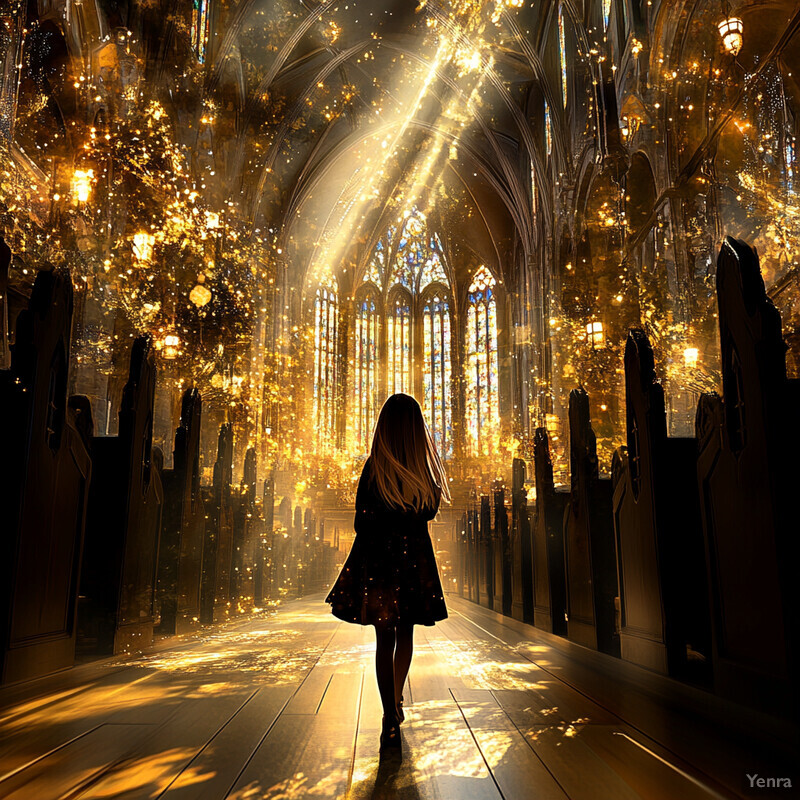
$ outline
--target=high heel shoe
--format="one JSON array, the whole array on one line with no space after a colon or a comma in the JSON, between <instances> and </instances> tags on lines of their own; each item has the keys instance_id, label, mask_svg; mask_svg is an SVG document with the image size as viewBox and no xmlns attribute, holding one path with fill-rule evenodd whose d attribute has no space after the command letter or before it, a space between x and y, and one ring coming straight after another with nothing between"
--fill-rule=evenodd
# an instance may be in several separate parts
<instances>
[{"instance_id":1,"label":"high heel shoe","mask_svg":"<svg viewBox=\"0 0 800 800\"><path fill-rule=\"evenodd\" d=\"M383 720L383 727L380 739L380 748L381 750L401 747L401 743L399 721L397 718L388 720L384 715Z\"/></svg>"},{"instance_id":2,"label":"high heel shoe","mask_svg":"<svg viewBox=\"0 0 800 800\"><path fill-rule=\"evenodd\" d=\"M397 703L397 713L399 722L402 723L405 719L403 707L403 696L401 695Z\"/></svg>"}]
</instances>

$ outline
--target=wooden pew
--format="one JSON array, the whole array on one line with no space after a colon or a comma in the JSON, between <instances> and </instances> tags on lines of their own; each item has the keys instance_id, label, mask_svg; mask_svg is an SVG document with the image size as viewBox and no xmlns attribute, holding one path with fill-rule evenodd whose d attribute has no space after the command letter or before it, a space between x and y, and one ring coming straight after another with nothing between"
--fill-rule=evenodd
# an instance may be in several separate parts
<instances>
[{"instance_id":1,"label":"wooden pew","mask_svg":"<svg viewBox=\"0 0 800 800\"><path fill-rule=\"evenodd\" d=\"M233 431L231 423L223 423L219 429L217 457L214 465L212 487L204 492L204 500L207 518L203 551L203 576L201 592L201 623L208 624L228 619L231 613L231 579L233 556L233 511L231 493L233 453Z\"/></svg>"},{"instance_id":2,"label":"wooden pew","mask_svg":"<svg viewBox=\"0 0 800 800\"><path fill-rule=\"evenodd\" d=\"M536 493L536 512L533 532L532 559L534 608L533 613L535 626L558 635L566 634L566 589L564 571L563 523L565 508L569 495L555 488L549 445L549 437L546 428L537 428L534 437L534 458Z\"/></svg>"},{"instance_id":3,"label":"wooden pew","mask_svg":"<svg viewBox=\"0 0 800 800\"><path fill-rule=\"evenodd\" d=\"M73 299L71 278L67 271L41 271L37 276L28 308L18 316L10 369L0 371L0 454L0 506L3 510L3 533L0 539L0 677L4 683L28 679L70 666L74 660L76 604L91 464L88 449L92 425L88 401L83 397L68 406L67 393ZM80 430L76 424L76 409L81 408Z\"/></svg>"},{"instance_id":4,"label":"wooden pew","mask_svg":"<svg viewBox=\"0 0 800 800\"><path fill-rule=\"evenodd\" d=\"M766 295L756 253L745 242L726 238L717 262L717 277L723 396L702 395L695 422L700 452L697 465L712 607L715 692L775 714L797 714L797 597L796 560L791 542L797 538L797 493L800 482L797 411L800 399L797 382L786 378L785 350L779 314Z\"/></svg>"},{"instance_id":5,"label":"wooden pew","mask_svg":"<svg viewBox=\"0 0 800 800\"><path fill-rule=\"evenodd\" d=\"M696 477L696 442L694 438L669 438L667 432L663 388L656 378L653 351L643 330L635 329L629 332L625 353L627 424L627 448L618 448L613 461L613 507L621 613L620 645L622 658L680 679L703 684L710 680L710 629L705 561Z\"/></svg>"},{"instance_id":6,"label":"wooden pew","mask_svg":"<svg viewBox=\"0 0 800 800\"><path fill-rule=\"evenodd\" d=\"M481 495L480 500L478 547L480 567L479 603L490 609L494 609L494 553L492 541L493 535L491 520L491 509L488 495Z\"/></svg>"},{"instance_id":7,"label":"wooden pew","mask_svg":"<svg viewBox=\"0 0 800 800\"><path fill-rule=\"evenodd\" d=\"M272 578L273 574L273 563L272 556L274 545L274 497L275 487L274 478L271 474L264 482L262 501L263 527L262 535L256 539L255 547L254 588L254 599L256 606L261 607L273 596Z\"/></svg>"},{"instance_id":8,"label":"wooden pew","mask_svg":"<svg viewBox=\"0 0 800 800\"><path fill-rule=\"evenodd\" d=\"M494 596L493 605L494 609L503 614L511 615L512 598L511 575L511 547L510 543L508 517L505 505L505 493L504 488L500 487L493 492L494 529L493 536L494 586Z\"/></svg>"},{"instance_id":9,"label":"wooden pew","mask_svg":"<svg viewBox=\"0 0 800 800\"><path fill-rule=\"evenodd\" d=\"M569 411L571 473L571 491L564 518L564 536L567 609L567 637L576 642L612 655L619 656L619 637L615 627L615 600L618 590L612 507L612 487L610 479L600 479L595 435L591 425L589 397L584 389L570 392Z\"/></svg>"},{"instance_id":10,"label":"wooden pew","mask_svg":"<svg viewBox=\"0 0 800 800\"><path fill-rule=\"evenodd\" d=\"M468 597L471 601L479 604L481 579L480 536L480 525L479 502L476 495L467 509L467 529L469 584L470 589Z\"/></svg>"},{"instance_id":11,"label":"wooden pew","mask_svg":"<svg viewBox=\"0 0 800 800\"><path fill-rule=\"evenodd\" d=\"M511 524L512 596L511 615L518 620L533 624L533 587L531 527L525 488L525 463L522 459L514 458L512 465L512 520Z\"/></svg>"},{"instance_id":12,"label":"wooden pew","mask_svg":"<svg viewBox=\"0 0 800 800\"><path fill-rule=\"evenodd\" d=\"M257 481L257 472L256 453L254 448L248 448L245 457L242 483L234 505L233 550L233 564L231 576L231 587L232 609L236 609L239 613L250 611L254 604L254 573L256 554L256 538L261 536L261 521L258 515L256 499Z\"/></svg>"},{"instance_id":13,"label":"wooden pew","mask_svg":"<svg viewBox=\"0 0 800 800\"><path fill-rule=\"evenodd\" d=\"M199 626L203 544L205 525L205 511L200 488L200 434L202 415L201 396L195 388L185 390L182 399L180 424L176 431L173 458L173 469L163 471L162 478L165 498L159 559L159 593L161 621L158 630L165 635L187 632Z\"/></svg>"},{"instance_id":14,"label":"wooden pew","mask_svg":"<svg viewBox=\"0 0 800 800\"><path fill-rule=\"evenodd\" d=\"M152 644L155 621L155 600L163 495L160 473L163 463L162 451L152 447L153 407L156 379L154 353L149 336L134 340L128 381L124 388L119 414L119 436L94 436L92 443L93 477L90 490L81 585L82 600L79 609L81 650L95 654L133 652Z\"/></svg>"},{"instance_id":15,"label":"wooden pew","mask_svg":"<svg viewBox=\"0 0 800 800\"><path fill-rule=\"evenodd\" d=\"M276 598L284 597L289 590L290 580L290 571L289 567L292 551L292 516L291 501L288 496L283 496L278 508L279 529L274 538L272 558L273 568L273 585Z\"/></svg>"},{"instance_id":16,"label":"wooden pew","mask_svg":"<svg viewBox=\"0 0 800 800\"><path fill-rule=\"evenodd\" d=\"M0 370L6 370L10 365L10 355L9 340L10 328L8 294L8 277L11 260L11 251L4 239L0 235Z\"/></svg>"}]
</instances>

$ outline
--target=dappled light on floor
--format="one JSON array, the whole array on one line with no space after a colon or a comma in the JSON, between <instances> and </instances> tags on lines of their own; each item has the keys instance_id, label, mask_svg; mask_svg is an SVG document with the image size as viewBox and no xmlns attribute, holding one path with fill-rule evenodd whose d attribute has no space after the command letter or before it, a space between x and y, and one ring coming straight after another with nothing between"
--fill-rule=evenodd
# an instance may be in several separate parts
<instances>
[{"instance_id":1,"label":"dappled light on floor","mask_svg":"<svg viewBox=\"0 0 800 800\"><path fill-rule=\"evenodd\" d=\"M162 792L178 768L194 755L193 751L186 748L172 748L154 756L129 759L114 765L100 783L95 779L91 781L92 787L90 794L94 798L112 800L133 791L140 797L157 798ZM199 785L214 778L215 772L204 772L189 765L181 774L183 781L188 785Z\"/></svg>"},{"instance_id":2,"label":"dappled light on floor","mask_svg":"<svg viewBox=\"0 0 800 800\"><path fill-rule=\"evenodd\" d=\"M596 800L593 787L604 786L603 799L700 800L717 797L707 776L558 676L576 669L544 642L527 642L460 600L451 617L432 628L416 628L414 660L405 693L406 719L401 729L402 753L378 751L382 712L374 674L374 630L344 623L321 611L320 596L290 602L266 619L263 615L175 641L175 645L133 657L115 658L0 693L0 796L22 800L139 798L173 800L301 800L305 798L346 798L350 800L406 800L544 797L555 800Z\"/></svg>"}]
</instances>

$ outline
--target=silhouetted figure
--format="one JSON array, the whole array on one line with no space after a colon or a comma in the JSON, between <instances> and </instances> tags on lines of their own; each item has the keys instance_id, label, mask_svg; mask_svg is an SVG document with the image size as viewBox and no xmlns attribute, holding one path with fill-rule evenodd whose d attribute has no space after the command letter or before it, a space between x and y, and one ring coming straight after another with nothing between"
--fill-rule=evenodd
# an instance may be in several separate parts
<instances>
[{"instance_id":1,"label":"silhouetted figure","mask_svg":"<svg viewBox=\"0 0 800 800\"><path fill-rule=\"evenodd\" d=\"M404 719L402 693L413 653L413 625L420 624L430 626L448 616L427 523L436 515L442 498L449 502L450 494L444 469L417 401L406 394L395 394L387 399L378 418L370 455L364 466L357 490L354 526L356 536L350 553L337 580L326 599L336 617L352 623L376 626L376 674L384 712L381 747L400 747L399 725Z\"/></svg>"}]
</instances>

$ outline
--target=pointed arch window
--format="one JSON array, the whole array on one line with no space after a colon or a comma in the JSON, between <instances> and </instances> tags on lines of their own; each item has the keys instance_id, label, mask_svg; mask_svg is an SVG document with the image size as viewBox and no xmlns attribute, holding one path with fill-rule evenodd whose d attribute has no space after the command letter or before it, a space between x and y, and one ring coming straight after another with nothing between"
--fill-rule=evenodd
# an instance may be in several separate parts
<instances>
[{"instance_id":1,"label":"pointed arch window","mask_svg":"<svg viewBox=\"0 0 800 800\"><path fill-rule=\"evenodd\" d=\"M388 383L390 393L404 393L408 394L412 393L411 356L411 317L412 299L410 293L399 287L395 287L390 295L387 319L388 328L387 333L388 363Z\"/></svg>"},{"instance_id":2,"label":"pointed arch window","mask_svg":"<svg viewBox=\"0 0 800 800\"><path fill-rule=\"evenodd\" d=\"M443 247L437 234L430 229L426 216L414 207L402 214L397 228L390 228L373 249L356 302L355 406L356 411L355 442L361 453L369 448L367 429L371 431L376 411L385 397L377 397L379 385L388 394L400 392L413 394L422 389L421 404L440 452L445 458L452 454L452 411L451 292ZM379 336L378 311L387 326L383 342L386 352L378 353ZM375 370L373 378L369 376L366 364L370 358ZM365 308L364 301L369 295L375 307ZM372 386L376 397L373 407L364 397L372 397ZM368 322L375 316L375 325Z\"/></svg>"},{"instance_id":3,"label":"pointed arch window","mask_svg":"<svg viewBox=\"0 0 800 800\"><path fill-rule=\"evenodd\" d=\"M379 403L378 388L380 317L379 313L380 297L374 287L366 284L357 297L355 328L356 350L355 355L356 443L360 453L368 452Z\"/></svg>"},{"instance_id":4,"label":"pointed arch window","mask_svg":"<svg viewBox=\"0 0 800 800\"><path fill-rule=\"evenodd\" d=\"M567 66L566 47L566 40L564 14L563 6L559 6L558 25L559 49L561 79L562 99L564 107L566 109L568 98Z\"/></svg>"},{"instance_id":5,"label":"pointed arch window","mask_svg":"<svg viewBox=\"0 0 800 800\"><path fill-rule=\"evenodd\" d=\"M205 63L207 52L209 29L209 10L210 0L192 0L192 17L191 40L192 47L200 63Z\"/></svg>"},{"instance_id":6,"label":"pointed arch window","mask_svg":"<svg viewBox=\"0 0 800 800\"><path fill-rule=\"evenodd\" d=\"M395 232L395 228L390 228L385 235L376 244L365 273L364 280L372 283L380 290L382 290L388 262L390 255L393 237Z\"/></svg>"},{"instance_id":7,"label":"pointed arch window","mask_svg":"<svg viewBox=\"0 0 800 800\"><path fill-rule=\"evenodd\" d=\"M423 301L423 408L439 453L444 457L452 456L452 425L450 400L451 388L451 323L449 302L441 286L432 286Z\"/></svg>"},{"instance_id":8,"label":"pointed arch window","mask_svg":"<svg viewBox=\"0 0 800 800\"><path fill-rule=\"evenodd\" d=\"M466 388L466 416L468 445L471 455L476 456L493 454L497 448L499 435L498 359L497 342L497 307L495 293L496 281L485 266L477 271L469 288L467 300L467 355L465 368Z\"/></svg>"},{"instance_id":9,"label":"pointed arch window","mask_svg":"<svg viewBox=\"0 0 800 800\"><path fill-rule=\"evenodd\" d=\"M444 268L441 243L437 235L430 236L429 249L426 259L420 270L419 288L423 289L433 282L439 282L444 285L448 285L448 279Z\"/></svg>"},{"instance_id":10,"label":"pointed arch window","mask_svg":"<svg viewBox=\"0 0 800 800\"><path fill-rule=\"evenodd\" d=\"M336 345L338 330L338 299L337 284L333 277L318 287L315 297L314 309L315 321L315 349L313 395L313 409L318 451L323 452L332 449L335 441L337 368Z\"/></svg>"}]
</instances>

